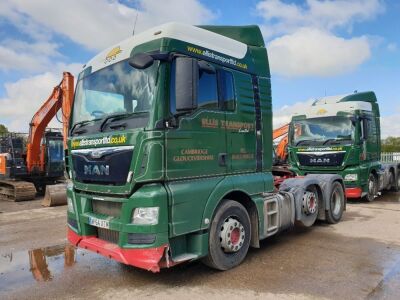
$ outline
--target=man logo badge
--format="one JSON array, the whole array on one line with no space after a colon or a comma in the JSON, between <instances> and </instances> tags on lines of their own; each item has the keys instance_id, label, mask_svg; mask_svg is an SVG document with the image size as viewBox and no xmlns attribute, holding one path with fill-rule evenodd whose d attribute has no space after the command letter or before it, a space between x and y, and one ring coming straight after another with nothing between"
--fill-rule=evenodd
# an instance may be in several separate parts
<instances>
[{"instance_id":1,"label":"man logo badge","mask_svg":"<svg viewBox=\"0 0 400 300\"><path fill-rule=\"evenodd\" d=\"M330 158L310 158L310 163L323 163L327 164L330 163Z\"/></svg>"},{"instance_id":2,"label":"man logo badge","mask_svg":"<svg viewBox=\"0 0 400 300\"><path fill-rule=\"evenodd\" d=\"M109 176L110 174L110 170L109 165L84 165L84 175L89 175L104 176Z\"/></svg>"}]
</instances>

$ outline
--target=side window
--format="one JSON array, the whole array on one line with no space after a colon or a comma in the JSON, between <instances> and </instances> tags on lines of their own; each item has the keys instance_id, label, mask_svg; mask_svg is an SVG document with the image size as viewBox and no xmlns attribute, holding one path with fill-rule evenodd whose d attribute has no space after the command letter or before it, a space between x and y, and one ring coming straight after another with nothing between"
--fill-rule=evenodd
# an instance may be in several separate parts
<instances>
[{"instance_id":1,"label":"side window","mask_svg":"<svg viewBox=\"0 0 400 300\"><path fill-rule=\"evenodd\" d=\"M227 110L231 111L235 109L235 100L234 85L234 81L232 73L223 69L219 69L221 70L218 70L218 78L219 90L221 105L222 110Z\"/></svg>"},{"instance_id":2,"label":"side window","mask_svg":"<svg viewBox=\"0 0 400 300\"><path fill-rule=\"evenodd\" d=\"M199 108L214 110L218 110L218 109L231 111L235 109L235 103L234 80L232 72L222 69L217 69L217 73L211 74L200 71L197 92L197 103ZM173 62L171 66L170 93L170 110L173 114L176 112L175 99L175 62Z\"/></svg>"},{"instance_id":3,"label":"side window","mask_svg":"<svg viewBox=\"0 0 400 300\"><path fill-rule=\"evenodd\" d=\"M376 121L374 117L372 117L367 123L368 129L367 127L368 133L368 138L369 140L374 141L376 140L376 133L377 135L376 128Z\"/></svg>"},{"instance_id":4,"label":"side window","mask_svg":"<svg viewBox=\"0 0 400 300\"><path fill-rule=\"evenodd\" d=\"M217 79L216 74L209 74L205 72L200 72L199 76L198 89L198 108L211 109L218 109L218 102L217 83Z\"/></svg>"}]
</instances>

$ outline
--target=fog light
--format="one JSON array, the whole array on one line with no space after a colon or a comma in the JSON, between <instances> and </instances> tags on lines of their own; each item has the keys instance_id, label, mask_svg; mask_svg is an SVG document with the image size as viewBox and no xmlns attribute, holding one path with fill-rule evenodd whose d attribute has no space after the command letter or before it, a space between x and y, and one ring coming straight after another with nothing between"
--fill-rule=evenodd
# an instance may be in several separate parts
<instances>
[{"instance_id":1,"label":"fog light","mask_svg":"<svg viewBox=\"0 0 400 300\"><path fill-rule=\"evenodd\" d=\"M345 174L344 180L347 181L357 181L358 177L358 175L356 174L347 174L346 176Z\"/></svg>"},{"instance_id":2,"label":"fog light","mask_svg":"<svg viewBox=\"0 0 400 300\"><path fill-rule=\"evenodd\" d=\"M132 219L132 223L138 225L154 225L158 224L159 207L145 207L143 208L136 208L134 211Z\"/></svg>"}]
</instances>

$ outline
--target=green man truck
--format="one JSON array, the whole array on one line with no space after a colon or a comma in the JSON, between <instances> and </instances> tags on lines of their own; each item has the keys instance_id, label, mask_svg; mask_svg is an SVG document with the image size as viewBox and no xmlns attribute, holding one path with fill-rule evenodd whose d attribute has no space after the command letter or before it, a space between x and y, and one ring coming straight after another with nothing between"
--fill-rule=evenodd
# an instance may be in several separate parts
<instances>
[{"instance_id":1,"label":"green man truck","mask_svg":"<svg viewBox=\"0 0 400 300\"><path fill-rule=\"evenodd\" d=\"M243 261L250 246L259 248L259 241L298 224L311 227L317 219L332 223L339 222L346 204L343 179L337 174L311 175L300 178L289 178L280 182L279 189L275 187L272 169L272 115L270 74L267 53L260 30L257 26L192 26L174 23L169 23L134 36L100 53L85 65L78 77L71 119L66 162L69 181L67 192L68 202L68 238L71 243L123 263L155 272L180 263L200 259L213 268L226 270L236 266Z\"/></svg>"},{"instance_id":2,"label":"green man truck","mask_svg":"<svg viewBox=\"0 0 400 300\"><path fill-rule=\"evenodd\" d=\"M333 173L341 175L344 180L347 198L364 198L371 202L382 190L393 190L398 191L400 186L400 164L384 164L380 162L381 149L380 118L379 108L375 92L356 92L352 94L326 97L315 100L311 106L304 112L297 113L292 118L289 131L288 160L290 165L290 169L298 175L305 175L315 173Z\"/></svg>"}]
</instances>

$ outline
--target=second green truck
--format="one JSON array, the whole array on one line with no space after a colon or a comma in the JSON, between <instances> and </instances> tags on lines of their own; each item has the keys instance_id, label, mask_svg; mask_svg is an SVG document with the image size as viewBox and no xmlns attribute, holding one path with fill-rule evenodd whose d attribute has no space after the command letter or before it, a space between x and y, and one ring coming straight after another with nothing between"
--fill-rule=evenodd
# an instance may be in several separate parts
<instances>
[{"instance_id":1,"label":"second green truck","mask_svg":"<svg viewBox=\"0 0 400 300\"><path fill-rule=\"evenodd\" d=\"M374 92L361 92L345 95L324 97L315 101L310 107L292 117L289 132L288 159L291 170L298 175L304 175L316 173L339 174L344 178L347 198L364 198L371 202L382 190L393 190L398 191L400 186L400 164L396 163L390 164L384 164L380 162L381 148L380 114L376 96Z\"/></svg>"}]
</instances>

